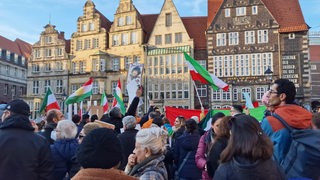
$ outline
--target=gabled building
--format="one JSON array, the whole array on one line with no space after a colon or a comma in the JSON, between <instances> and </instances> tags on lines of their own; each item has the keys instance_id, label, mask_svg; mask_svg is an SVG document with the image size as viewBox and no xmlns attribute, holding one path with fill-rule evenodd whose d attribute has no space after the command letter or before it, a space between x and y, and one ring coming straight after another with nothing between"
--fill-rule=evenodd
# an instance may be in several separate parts
<instances>
[{"instance_id":1,"label":"gabled building","mask_svg":"<svg viewBox=\"0 0 320 180\"><path fill-rule=\"evenodd\" d=\"M64 36L64 32L60 32L56 30L54 25L48 24L44 27L44 31L41 32L39 39L32 47L32 55L28 63L27 84L27 93L25 99L30 106L31 112L31 117L34 119L41 117L39 110L40 106L43 101L44 96L48 89L50 87L56 98L63 112L67 112L64 105L64 100L66 96L68 85L68 75L70 64L69 56L70 50L70 40L66 40Z\"/></svg>"},{"instance_id":2,"label":"gabled building","mask_svg":"<svg viewBox=\"0 0 320 180\"><path fill-rule=\"evenodd\" d=\"M283 1L279 0L245 0L241 1L231 0L208 0L207 44L208 50L208 67L209 71L227 82L231 87L228 92L217 91L213 91L211 95L211 100L214 108L227 107L235 103L240 104L244 104L244 98L243 93L246 92L251 96L252 101L260 101L262 96L268 89L271 82L264 73L269 67L273 72L272 79L283 78L287 78L294 82L297 88L297 99L306 103L310 102L310 89L308 86L309 82L308 39L307 37L308 29L303 17L298 0Z\"/></svg>"},{"instance_id":3,"label":"gabled building","mask_svg":"<svg viewBox=\"0 0 320 180\"><path fill-rule=\"evenodd\" d=\"M310 76L311 82L311 102L314 101L320 101L320 62L320 44L316 45L310 45L309 49L310 53L310 70L311 78Z\"/></svg>"},{"instance_id":4,"label":"gabled building","mask_svg":"<svg viewBox=\"0 0 320 180\"><path fill-rule=\"evenodd\" d=\"M206 17L180 17L180 16L172 0L165 0L147 44L147 61L145 62L146 70L146 80L148 96L154 101L156 105L163 106L171 106L183 108L194 108L195 102L200 109L198 98L194 96L196 87L191 81L188 66L184 59L183 51L189 54L197 60L200 60L202 65L206 66L206 45L205 40ZM207 96L207 87L199 85L198 89L200 97L205 100Z\"/></svg>"},{"instance_id":5,"label":"gabled building","mask_svg":"<svg viewBox=\"0 0 320 180\"><path fill-rule=\"evenodd\" d=\"M114 16L114 21L110 29L109 34L109 47L107 51L109 58L107 64L107 79L108 87L106 91L112 101L113 90L117 87L117 83L119 79L122 85L122 89L124 96L124 102L127 103L128 101L128 95L126 89L127 79L129 67L130 63L134 63L145 64L145 50L144 45L148 40L154 24L157 17L157 15L141 15L134 5L132 0L120 0L119 5Z\"/></svg>"},{"instance_id":6,"label":"gabled building","mask_svg":"<svg viewBox=\"0 0 320 180\"><path fill-rule=\"evenodd\" d=\"M23 40L17 39L14 42L0 35L0 94L0 102L8 102L12 100L21 98L26 95L27 81L27 67L28 61L31 55L31 45Z\"/></svg>"},{"instance_id":7,"label":"gabled building","mask_svg":"<svg viewBox=\"0 0 320 180\"><path fill-rule=\"evenodd\" d=\"M101 95L104 90L107 86L107 71L108 67L107 62L108 56L106 52L109 45L109 38L108 33L110 29L112 22L107 19L104 15L95 8L95 4L91 0L87 0L83 8L83 15L78 18L77 23L77 32L72 33L71 42L71 52L70 54L71 64L69 76L68 96L74 92L90 79L88 78L92 76L94 80L93 85L93 92L92 101L96 101L101 99Z\"/></svg>"}]
</instances>

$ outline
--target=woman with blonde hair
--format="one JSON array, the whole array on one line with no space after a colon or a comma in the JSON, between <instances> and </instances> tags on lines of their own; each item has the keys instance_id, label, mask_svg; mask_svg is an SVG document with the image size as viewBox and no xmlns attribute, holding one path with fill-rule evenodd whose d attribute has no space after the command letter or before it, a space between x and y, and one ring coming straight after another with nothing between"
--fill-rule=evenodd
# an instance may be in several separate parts
<instances>
[{"instance_id":1,"label":"woman with blonde hair","mask_svg":"<svg viewBox=\"0 0 320 180\"><path fill-rule=\"evenodd\" d=\"M128 158L128 163L125 170L126 173L131 176L137 177L141 180L148 180L153 179L162 180L166 180L168 179L166 170L165 165L163 161L166 148L167 136L167 132L161 128L155 127L150 127L152 128L143 129L139 131L136 135L136 141L135 148L132 153Z\"/></svg>"}]
</instances>

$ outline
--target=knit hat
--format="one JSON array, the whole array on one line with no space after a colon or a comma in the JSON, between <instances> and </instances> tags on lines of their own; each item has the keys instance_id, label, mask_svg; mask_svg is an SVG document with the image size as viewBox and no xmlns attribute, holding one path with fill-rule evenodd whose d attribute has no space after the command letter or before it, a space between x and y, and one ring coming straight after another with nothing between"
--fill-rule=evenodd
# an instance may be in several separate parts
<instances>
[{"instance_id":1,"label":"knit hat","mask_svg":"<svg viewBox=\"0 0 320 180\"><path fill-rule=\"evenodd\" d=\"M5 110L7 110L17 114L28 116L30 115L30 108L28 104L25 101L17 99L15 100L14 100L8 103L6 107L5 106Z\"/></svg>"},{"instance_id":2,"label":"knit hat","mask_svg":"<svg viewBox=\"0 0 320 180\"><path fill-rule=\"evenodd\" d=\"M77 155L77 159L83 168L96 168L109 169L117 165L121 161L122 157L122 151L121 147L120 142L113 130L105 128L99 128L93 130L85 137L80 145Z\"/></svg>"}]
</instances>

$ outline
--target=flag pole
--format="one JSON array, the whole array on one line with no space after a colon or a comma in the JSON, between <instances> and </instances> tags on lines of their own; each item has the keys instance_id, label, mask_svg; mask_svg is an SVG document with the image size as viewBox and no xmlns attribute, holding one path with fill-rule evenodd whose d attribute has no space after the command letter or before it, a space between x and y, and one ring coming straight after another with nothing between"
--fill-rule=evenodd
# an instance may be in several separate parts
<instances>
[{"instance_id":1,"label":"flag pole","mask_svg":"<svg viewBox=\"0 0 320 180\"><path fill-rule=\"evenodd\" d=\"M199 96L195 82L192 80L191 80L195 88L198 99L201 106L201 109L204 109L200 98Z\"/></svg>"}]
</instances>

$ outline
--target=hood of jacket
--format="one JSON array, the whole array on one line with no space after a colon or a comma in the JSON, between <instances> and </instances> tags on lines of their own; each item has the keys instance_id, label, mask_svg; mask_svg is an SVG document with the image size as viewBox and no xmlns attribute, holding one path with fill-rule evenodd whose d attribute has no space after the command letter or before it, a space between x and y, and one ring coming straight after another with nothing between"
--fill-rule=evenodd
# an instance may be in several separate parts
<instances>
[{"instance_id":1,"label":"hood of jacket","mask_svg":"<svg viewBox=\"0 0 320 180\"><path fill-rule=\"evenodd\" d=\"M276 107L274 112L282 117L288 124L294 128L297 128L302 129L311 127L311 125L312 113L300 106L288 104L286 105ZM270 116L266 118L273 118L275 117Z\"/></svg>"},{"instance_id":2,"label":"hood of jacket","mask_svg":"<svg viewBox=\"0 0 320 180\"><path fill-rule=\"evenodd\" d=\"M62 139L55 141L51 146L51 148L55 148L53 149L58 152L59 155L63 157L63 158L67 160L72 158L76 153L79 146L77 139Z\"/></svg>"},{"instance_id":3,"label":"hood of jacket","mask_svg":"<svg viewBox=\"0 0 320 180\"><path fill-rule=\"evenodd\" d=\"M25 130L34 131L34 129L31 124L29 118L26 116L15 114L17 115L14 115L10 116L3 121L0 126L0 129L13 128L23 129Z\"/></svg>"}]
</instances>

